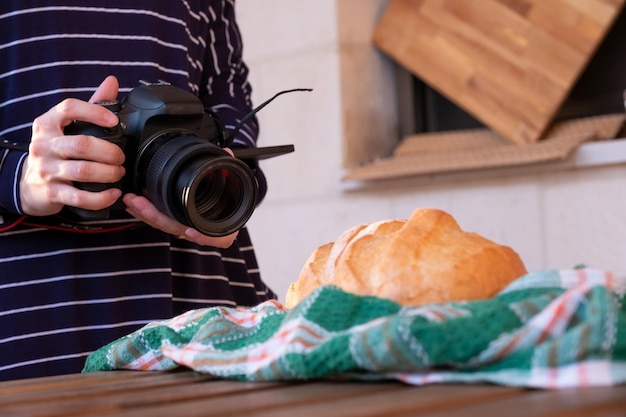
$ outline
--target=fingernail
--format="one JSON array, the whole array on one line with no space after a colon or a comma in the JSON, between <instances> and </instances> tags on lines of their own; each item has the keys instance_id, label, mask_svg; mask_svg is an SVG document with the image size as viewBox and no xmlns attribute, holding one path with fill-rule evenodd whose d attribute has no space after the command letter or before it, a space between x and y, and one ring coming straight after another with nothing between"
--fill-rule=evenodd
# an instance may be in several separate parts
<instances>
[{"instance_id":1,"label":"fingernail","mask_svg":"<svg viewBox=\"0 0 626 417\"><path fill-rule=\"evenodd\" d=\"M119 123L119 119L117 115L111 112L108 112L106 115L106 122L111 126L115 126Z\"/></svg>"},{"instance_id":2,"label":"fingernail","mask_svg":"<svg viewBox=\"0 0 626 417\"><path fill-rule=\"evenodd\" d=\"M201 235L199 232L192 228L188 228L185 230L185 234L188 238L193 239L195 239L201 237Z\"/></svg>"}]
</instances>

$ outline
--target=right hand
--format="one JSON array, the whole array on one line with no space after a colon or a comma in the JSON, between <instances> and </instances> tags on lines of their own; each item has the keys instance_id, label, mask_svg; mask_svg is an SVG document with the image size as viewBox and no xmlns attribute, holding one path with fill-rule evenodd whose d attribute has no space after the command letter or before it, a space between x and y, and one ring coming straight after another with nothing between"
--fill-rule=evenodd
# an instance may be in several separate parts
<instances>
[{"instance_id":1,"label":"right hand","mask_svg":"<svg viewBox=\"0 0 626 417\"><path fill-rule=\"evenodd\" d=\"M75 120L85 121L105 128L117 126L118 120L116 115L102 106L92 103L96 101L116 99L118 92L118 80L114 77L106 77L88 103L77 99L67 99L34 120L29 153L24 163L19 184L19 190L22 210L26 215L41 216L57 214L65 205L92 210L98 210L111 206L121 195L121 191L113 187L97 193L78 189L74 186L74 182L112 183L120 180L124 174L124 153L117 145L96 137L83 135L68 136L64 135L64 128Z\"/></svg>"}]
</instances>

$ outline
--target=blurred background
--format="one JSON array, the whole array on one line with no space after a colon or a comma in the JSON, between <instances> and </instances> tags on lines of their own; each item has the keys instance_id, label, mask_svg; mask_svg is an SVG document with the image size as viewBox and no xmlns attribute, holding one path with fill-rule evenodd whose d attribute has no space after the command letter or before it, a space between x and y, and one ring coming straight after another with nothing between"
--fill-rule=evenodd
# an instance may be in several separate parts
<instances>
[{"instance_id":1,"label":"blurred background","mask_svg":"<svg viewBox=\"0 0 626 417\"><path fill-rule=\"evenodd\" d=\"M259 103L283 89L310 88L314 91L283 95L258 114L261 126L260 146L295 144L294 153L261 162L270 186L267 197L248 222L263 276L283 300L289 284L296 280L305 261L318 246L334 240L345 230L357 224L393 218L406 218L418 207L440 208L452 214L464 230L475 232L517 250L530 271L548 268L570 268L579 264L611 270L620 275L626 275L626 149L621 139L579 148L567 163L519 166L514 169L491 169L397 177L371 181L345 181L346 172L390 155L404 135L420 132L485 126L378 49L372 42L374 31L390 0L237 0L237 13L244 40L244 56L250 68L254 102ZM626 87L626 53L622 52L626 39L624 18L621 10L614 25L554 120L600 113L624 112L622 93ZM606 1L619 10L623 1Z\"/></svg>"}]
</instances>

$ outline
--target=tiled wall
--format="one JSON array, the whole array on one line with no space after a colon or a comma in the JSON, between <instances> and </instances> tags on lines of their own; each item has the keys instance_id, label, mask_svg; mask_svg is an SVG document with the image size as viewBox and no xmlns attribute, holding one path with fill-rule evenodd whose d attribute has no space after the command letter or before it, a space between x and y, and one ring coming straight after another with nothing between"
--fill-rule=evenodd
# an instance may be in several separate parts
<instances>
[{"instance_id":1,"label":"tiled wall","mask_svg":"<svg viewBox=\"0 0 626 417\"><path fill-rule=\"evenodd\" d=\"M290 282L294 281L306 259L316 247L334 239L344 230L358 223L391 218L406 218L416 207L437 207L450 212L464 229L477 232L497 242L510 245L520 253L530 271L545 268L568 268L580 263L612 270L626 276L626 165L546 173L531 173L507 177L471 177L446 181L439 179L407 179L355 190L347 189L340 179L344 166L362 158L373 147L377 153L395 139L371 137L371 116L380 117L373 128L392 129L394 120L392 71L388 61L370 47L368 37L377 15L388 0L238 0L238 13L245 44L245 56L250 67L255 101L259 103L280 90L301 87L313 88L314 92L286 94L260 112L261 146L294 143L297 152L261 163L270 183L270 192L249 223L264 278L283 298ZM358 137L363 137L364 146L358 147Z\"/></svg>"}]
</instances>

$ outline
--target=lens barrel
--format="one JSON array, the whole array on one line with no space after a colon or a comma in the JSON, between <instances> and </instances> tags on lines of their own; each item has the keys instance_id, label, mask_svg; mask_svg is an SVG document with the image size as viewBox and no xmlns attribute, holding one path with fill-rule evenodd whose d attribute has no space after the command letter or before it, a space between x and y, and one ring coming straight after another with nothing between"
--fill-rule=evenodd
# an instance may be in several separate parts
<instances>
[{"instance_id":1,"label":"lens barrel","mask_svg":"<svg viewBox=\"0 0 626 417\"><path fill-rule=\"evenodd\" d=\"M136 184L136 188L160 210L183 224L196 229L205 235L218 237L233 233L245 225L255 209L258 196L258 189L256 177L247 164L232 156L222 148L194 135L169 133L166 140L152 141L159 144L141 153L137 160L135 177L145 184Z\"/></svg>"}]
</instances>

